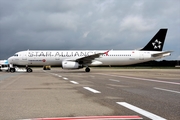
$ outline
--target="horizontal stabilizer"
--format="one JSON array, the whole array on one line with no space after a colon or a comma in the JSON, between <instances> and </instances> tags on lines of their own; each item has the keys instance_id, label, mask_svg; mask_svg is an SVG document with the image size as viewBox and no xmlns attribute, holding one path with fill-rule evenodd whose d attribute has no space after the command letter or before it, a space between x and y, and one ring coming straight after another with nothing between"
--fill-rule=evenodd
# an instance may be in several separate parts
<instances>
[{"instance_id":1,"label":"horizontal stabilizer","mask_svg":"<svg viewBox=\"0 0 180 120\"><path fill-rule=\"evenodd\" d=\"M171 52L174 52L172 51L166 51L164 52L152 54L152 57L163 57L171 55Z\"/></svg>"}]
</instances>

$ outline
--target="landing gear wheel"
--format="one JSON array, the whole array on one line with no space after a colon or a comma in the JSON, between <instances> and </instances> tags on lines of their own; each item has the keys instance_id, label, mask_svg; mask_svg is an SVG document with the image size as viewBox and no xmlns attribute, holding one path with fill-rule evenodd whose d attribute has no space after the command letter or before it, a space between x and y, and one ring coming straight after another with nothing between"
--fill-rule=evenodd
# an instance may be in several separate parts
<instances>
[{"instance_id":1,"label":"landing gear wheel","mask_svg":"<svg viewBox=\"0 0 180 120\"><path fill-rule=\"evenodd\" d=\"M27 72L29 73L33 71L32 70L31 68L27 68Z\"/></svg>"},{"instance_id":2,"label":"landing gear wheel","mask_svg":"<svg viewBox=\"0 0 180 120\"><path fill-rule=\"evenodd\" d=\"M90 72L90 68L88 66L85 70L86 72Z\"/></svg>"},{"instance_id":3,"label":"landing gear wheel","mask_svg":"<svg viewBox=\"0 0 180 120\"><path fill-rule=\"evenodd\" d=\"M10 72L13 73L15 72L15 68L10 68Z\"/></svg>"}]
</instances>

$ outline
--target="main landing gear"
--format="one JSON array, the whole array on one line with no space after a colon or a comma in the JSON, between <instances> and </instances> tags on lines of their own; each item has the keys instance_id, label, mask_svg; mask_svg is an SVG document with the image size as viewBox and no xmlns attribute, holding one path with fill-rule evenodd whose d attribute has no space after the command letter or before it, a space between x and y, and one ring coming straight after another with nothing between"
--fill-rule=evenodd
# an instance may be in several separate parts
<instances>
[{"instance_id":1,"label":"main landing gear","mask_svg":"<svg viewBox=\"0 0 180 120\"><path fill-rule=\"evenodd\" d=\"M86 67L85 71L88 72L90 72L90 68L88 67Z\"/></svg>"},{"instance_id":2,"label":"main landing gear","mask_svg":"<svg viewBox=\"0 0 180 120\"><path fill-rule=\"evenodd\" d=\"M27 71L29 73L34 71L30 68L28 67L27 67L26 69L26 73Z\"/></svg>"}]
</instances>

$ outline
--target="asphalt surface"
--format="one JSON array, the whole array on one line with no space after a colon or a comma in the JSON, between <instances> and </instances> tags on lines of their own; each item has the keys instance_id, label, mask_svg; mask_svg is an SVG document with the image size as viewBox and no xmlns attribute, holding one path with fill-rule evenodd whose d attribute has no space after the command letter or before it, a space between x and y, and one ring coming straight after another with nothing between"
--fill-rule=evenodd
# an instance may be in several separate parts
<instances>
[{"instance_id":1,"label":"asphalt surface","mask_svg":"<svg viewBox=\"0 0 180 120\"><path fill-rule=\"evenodd\" d=\"M53 68L49 71L43 71L42 68L33 68L33 73L14 73L0 72L0 120L11 120L35 118L65 117L82 116L111 116L116 115L129 116L136 115L141 117L145 120L155 119L164 120L162 119L173 120L180 120L180 69L134 69L100 68L92 68L90 73L86 73L83 69L77 70L63 70L60 68Z\"/></svg>"}]
</instances>

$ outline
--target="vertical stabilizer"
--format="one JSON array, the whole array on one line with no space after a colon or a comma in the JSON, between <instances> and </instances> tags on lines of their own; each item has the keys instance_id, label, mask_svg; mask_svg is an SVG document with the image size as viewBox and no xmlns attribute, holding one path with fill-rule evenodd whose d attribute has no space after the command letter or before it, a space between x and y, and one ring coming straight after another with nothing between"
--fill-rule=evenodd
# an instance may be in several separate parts
<instances>
[{"instance_id":1,"label":"vertical stabilizer","mask_svg":"<svg viewBox=\"0 0 180 120\"><path fill-rule=\"evenodd\" d=\"M162 51L164 44L165 39L167 31L167 30L165 27L164 29L160 29L156 34L150 41L143 49L140 50L142 51Z\"/></svg>"}]
</instances>

